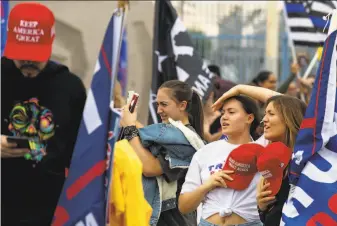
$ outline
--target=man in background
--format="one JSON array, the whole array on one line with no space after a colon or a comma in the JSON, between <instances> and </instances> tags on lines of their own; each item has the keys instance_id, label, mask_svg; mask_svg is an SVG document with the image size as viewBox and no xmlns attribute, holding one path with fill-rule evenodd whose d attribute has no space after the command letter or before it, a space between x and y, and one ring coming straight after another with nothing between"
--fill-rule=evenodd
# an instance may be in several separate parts
<instances>
[{"instance_id":1,"label":"man in background","mask_svg":"<svg viewBox=\"0 0 337 226\"><path fill-rule=\"evenodd\" d=\"M1 225L6 226L50 226L58 199L62 189L65 178L65 169L69 167L86 98L85 88L81 80L69 71L67 67L50 61L52 46L55 35L55 21L53 13L44 5L36 3L20 3L15 6L10 13L8 22L7 41L1 63L1 163L2 176ZM17 138L29 138L29 142L18 142Z\"/></svg>"}]
</instances>

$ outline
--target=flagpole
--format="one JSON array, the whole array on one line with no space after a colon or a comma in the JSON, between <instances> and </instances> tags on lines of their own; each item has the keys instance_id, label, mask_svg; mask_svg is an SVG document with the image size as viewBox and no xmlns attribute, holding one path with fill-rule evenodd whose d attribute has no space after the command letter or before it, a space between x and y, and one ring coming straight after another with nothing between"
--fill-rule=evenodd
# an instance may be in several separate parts
<instances>
[{"instance_id":1,"label":"flagpole","mask_svg":"<svg viewBox=\"0 0 337 226\"><path fill-rule=\"evenodd\" d=\"M125 0L119 0L118 3L117 10L118 11L114 12L114 16L120 16L122 21L121 23L120 32L118 37L118 41L116 58L112 57L112 61L111 64L112 68L111 73L111 85L110 92L111 90L110 99L110 106L109 121L107 122L111 123L111 116L112 108L114 108L114 86L118 76L117 77L119 67L118 67L120 59L121 45L122 45L123 33L126 22L127 11L126 7L129 3L129 1ZM106 170L110 170L110 174L107 175L111 177L107 179L108 180L106 200L105 215L105 221L107 226L109 225L109 213L110 207L109 209L110 191L112 179L113 178L111 178L113 172L112 163L114 158L113 157L114 152L115 151L111 150L111 156L109 164L109 168ZM114 51L114 45L112 44L113 49L112 54ZM118 136L118 133L115 135ZM109 125L110 129L111 125ZM114 41L114 36L113 39Z\"/></svg>"},{"instance_id":2,"label":"flagpole","mask_svg":"<svg viewBox=\"0 0 337 226\"><path fill-rule=\"evenodd\" d=\"M333 31L337 30L337 9L333 9L332 14L330 21L330 24L328 32L328 37Z\"/></svg>"},{"instance_id":3,"label":"flagpole","mask_svg":"<svg viewBox=\"0 0 337 226\"><path fill-rule=\"evenodd\" d=\"M161 0L156 0L154 4L154 17L153 32L152 53L152 80L150 92L149 105L149 112L152 119L152 123L156 124L158 121L156 110L153 105L153 104L156 100L155 101L156 95L157 94L152 92L154 92L154 86L157 86L158 75L157 77L158 64L160 53L158 53L158 58L155 53L158 49L158 40L157 40L159 33L159 27L158 29L159 24L160 2Z\"/></svg>"}]
</instances>

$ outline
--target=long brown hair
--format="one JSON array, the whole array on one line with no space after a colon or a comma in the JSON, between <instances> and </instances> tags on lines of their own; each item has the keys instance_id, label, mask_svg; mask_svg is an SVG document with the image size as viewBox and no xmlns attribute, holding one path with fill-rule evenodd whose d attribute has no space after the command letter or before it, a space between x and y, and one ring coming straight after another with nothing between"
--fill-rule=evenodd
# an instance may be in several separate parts
<instances>
[{"instance_id":1,"label":"long brown hair","mask_svg":"<svg viewBox=\"0 0 337 226\"><path fill-rule=\"evenodd\" d=\"M269 103L273 103L274 108L277 110L286 126L286 145L292 149L294 148L295 143L297 134L299 130L307 107L305 103L297 98L289 96L282 95L278 95L272 97L267 100L266 107Z\"/></svg>"}]
</instances>

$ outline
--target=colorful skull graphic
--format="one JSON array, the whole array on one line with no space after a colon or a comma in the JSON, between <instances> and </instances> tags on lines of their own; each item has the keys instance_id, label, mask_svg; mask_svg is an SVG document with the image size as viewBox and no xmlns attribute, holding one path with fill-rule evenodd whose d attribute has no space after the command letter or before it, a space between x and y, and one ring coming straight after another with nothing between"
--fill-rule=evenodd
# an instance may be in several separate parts
<instances>
[{"instance_id":1,"label":"colorful skull graphic","mask_svg":"<svg viewBox=\"0 0 337 226\"><path fill-rule=\"evenodd\" d=\"M55 127L52 114L50 110L44 107L40 106L37 98L32 98L27 101L21 102L16 104L12 110L10 114L9 121L9 129L13 134L13 136L21 137L25 137L29 138L31 153L26 154L25 158L27 159L39 161L46 155L46 141L53 136L55 131Z\"/></svg>"}]
</instances>

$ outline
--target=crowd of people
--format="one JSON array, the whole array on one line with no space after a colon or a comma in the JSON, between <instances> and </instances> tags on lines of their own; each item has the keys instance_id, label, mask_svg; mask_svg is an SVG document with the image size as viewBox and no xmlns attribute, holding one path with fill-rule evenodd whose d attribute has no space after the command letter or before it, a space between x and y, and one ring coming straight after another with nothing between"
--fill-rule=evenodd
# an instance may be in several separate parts
<instances>
[{"instance_id":1,"label":"crowd of people","mask_svg":"<svg viewBox=\"0 0 337 226\"><path fill-rule=\"evenodd\" d=\"M167 81L160 86L157 95L157 113L161 119L161 123L144 126L137 120L137 110L131 113L118 83L114 90L115 106L122 109L121 125L124 129L124 137L130 145L142 164L142 179L145 199L152 208L152 213L149 226L215 226L220 225L261 226L279 226L283 206L289 194L288 167L289 160L282 165L282 173L277 190L259 171L255 171L246 179L242 180L236 175L235 168L230 168L231 161L248 155L257 163L260 150L278 153L279 149L292 149L304 115L314 80L313 76L303 79L296 76L301 68L298 64L293 64L288 79L279 86L274 72L262 71L248 84L237 84L222 79L219 67L210 64L209 69L214 75L213 90L204 104L199 96L187 83L176 80ZM1 146L2 192L2 226L45 226L50 225L65 178L65 169L69 167L86 99L86 91L80 78L69 71L67 67L50 61L52 46L54 35L53 31L55 22L53 14L46 6L34 3L20 3L13 8L9 17L8 38L1 62L2 72ZM8 136L25 136L36 138L35 143L36 148L32 151L8 140ZM18 28L31 29L31 35L34 29L42 29L44 33L41 38L37 32L35 43L27 39L17 39ZM32 25L29 21L37 22Z\"/></svg>"}]
</instances>

